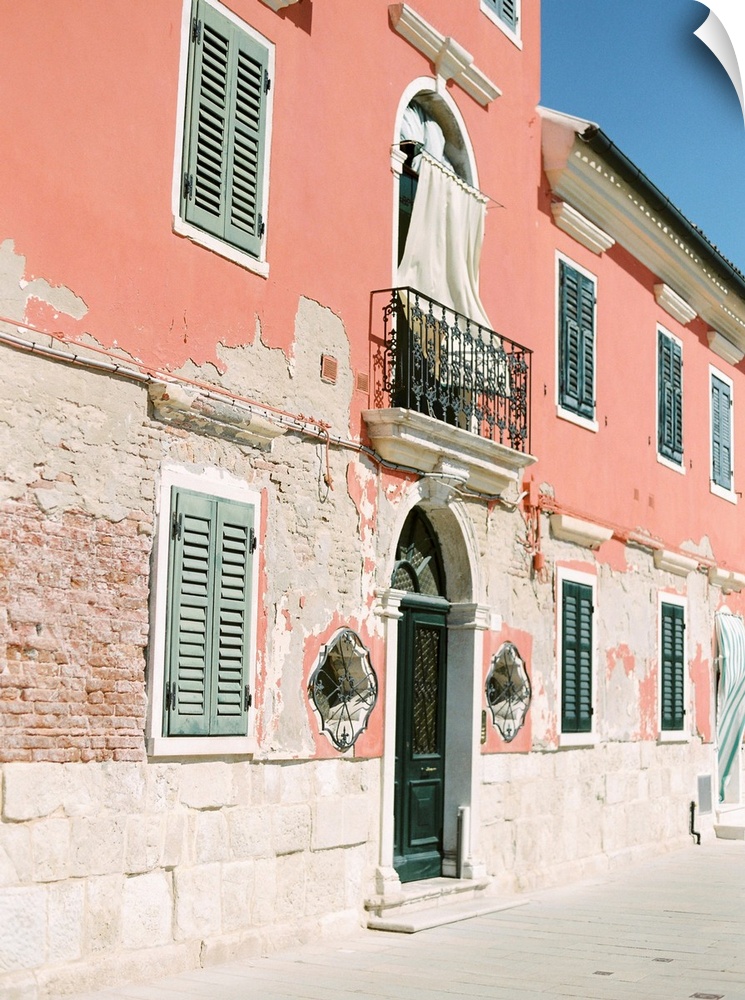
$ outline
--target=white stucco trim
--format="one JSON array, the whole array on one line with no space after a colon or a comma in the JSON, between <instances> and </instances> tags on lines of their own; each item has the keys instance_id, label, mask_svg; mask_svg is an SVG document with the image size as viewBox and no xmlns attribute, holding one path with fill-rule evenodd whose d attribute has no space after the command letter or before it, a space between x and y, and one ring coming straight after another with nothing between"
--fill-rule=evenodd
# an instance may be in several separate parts
<instances>
[{"instance_id":1,"label":"white stucco trim","mask_svg":"<svg viewBox=\"0 0 745 1000\"><path fill-rule=\"evenodd\" d=\"M485 2L485 0L481 0L480 7L482 13L503 32L503 33L518 49L522 50L523 46L520 31L522 8L521 0L516 0L517 16L517 31L514 30L499 17L496 11Z\"/></svg>"},{"instance_id":2,"label":"white stucco trim","mask_svg":"<svg viewBox=\"0 0 745 1000\"><path fill-rule=\"evenodd\" d=\"M452 80L481 105L487 107L492 100L501 95L500 89L481 71L474 65L474 57L454 39L441 33L406 3L388 5L391 25L396 32L434 64L439 82L437 93L444 94L446 82Z\"/></svg>"},{"instance_id":3,"label":"white stucco trim","mask_svg":"<svg viewBox=\"0 0 745 1000\"><path fill-rule=\"evenodd\" d=\"M183 169L188 67L193 9L193 0L183 0L177 98L173 177L171 195L172 228L175 233L262 277L268 277L269 265L266 259L266 235L262 238L260 257L256 258L187 222L181 214L181 196ZM211 6L243 31L255 38L268 52L268 72L273 83L275 76L275 48L272 42L241 19L232 11L217 0L204 0ZM261 211L265 220L268 216L270 177L270 158L273 112L273 99L274 85L267 94L263 173L264 180Z\"/></svg>"},{"instance_id":4,"label":"white stucco trim","mask_svg":"<svg viewBox=\"0 0 745 1000\"><path fill-rule=\"evenodd\" d=\"M594 123L540 107L539 112L542 119L542 148L544 168L553 194L566 201L612 237L663 282L691 309L740 348L745 349L745 300L727 287L723 279L698 254L684 233L678 232L662 219L656 209L645 202L632 185L623 180L580 137Z\"/></svg>"},{"instance_id":5,"label":"white stucco trim","mask_svg":"<svg viewBox=\"0 0 745 1000\"><path fill-rule=\"evenodd\" d=\"M169 737L163 731L163 695L165 662L168 566L169 559L171 497L173 488L180 488L252 506L255 511L255 529L261 552L261 494L248 486L246 482L219 468L196 468L166 461L162 466L155 501L156 529L152 575L150 613L150 641L148 647L148 707L146 723L146 746L148 754L154 756L209 756L253 753L256 748L254 726L257 710L255 703L249 714L248 731L245 736L217 737ZM253 603L251 612L248 680L253 691L255 687L256 639L259 597L259 559L254 557L252 585Z\"/></svg>"}]
</instances>

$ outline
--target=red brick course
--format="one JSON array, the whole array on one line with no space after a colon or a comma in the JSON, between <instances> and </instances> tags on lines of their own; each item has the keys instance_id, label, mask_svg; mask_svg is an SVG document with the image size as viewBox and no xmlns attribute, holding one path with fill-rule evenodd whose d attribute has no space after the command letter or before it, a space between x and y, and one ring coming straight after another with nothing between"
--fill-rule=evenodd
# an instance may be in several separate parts
<instances>
[{"instance_id":1,"label":"red brick course","mask_svg":"<svg viewBox=\"0 0 745 1000\"><path fill-rule=\"evenodd\" d=\"M24 760L69 761L144 760L145 681L151 537L139 530L142 514L115 523L75 511L48 517L32 502L12 501L0 505L0 752L0 762Z\"/></svg>"}]
</instances>

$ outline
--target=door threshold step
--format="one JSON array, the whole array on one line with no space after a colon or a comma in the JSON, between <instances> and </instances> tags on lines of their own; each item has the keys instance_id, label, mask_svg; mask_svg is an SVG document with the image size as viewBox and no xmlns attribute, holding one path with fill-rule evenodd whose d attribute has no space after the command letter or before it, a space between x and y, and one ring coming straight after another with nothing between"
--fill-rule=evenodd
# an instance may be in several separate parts
<instances>
[{"instance_id":1,"label":"door threshold step","mask_svg":"<svg viewBox=\"0 0 745 1000\"><path fill-rule=\"evenodd\" d=\"M411 934L464 920L486 915L526 904L529 900L523 899L499 900L493 897L491 899L467 900L437 905L430 908L407 911L398 910L385 916L369 915L367 925L371 929L391 932Z\"/></svg>"},{"instance_id":2,"label":"door threshold step","mask_svg":"<svg viewBox=\"0 0 745 1000\"><path fill-rule=\"evenodd\" d=\"M745 826L719 823L714 825L715 836L720 839L735 840L745 840Z\"/></svg>"}]
</instances>

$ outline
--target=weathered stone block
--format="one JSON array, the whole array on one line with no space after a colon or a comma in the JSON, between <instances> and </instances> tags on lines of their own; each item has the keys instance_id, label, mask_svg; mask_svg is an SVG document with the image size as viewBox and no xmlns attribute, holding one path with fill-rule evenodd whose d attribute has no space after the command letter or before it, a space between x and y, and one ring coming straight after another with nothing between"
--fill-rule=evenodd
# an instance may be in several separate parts
<instances>
[{"instance_id":1,"label":"weathered stone block","mask_svg":"<svg viewBox=\"0 0 745 1000\"><path fill-rule=\"evenodd\" d=\"M273 846L277 856L307 850L310 845L310 832L311 826L310 807L306 805L279 806L272 813Z\"/></svg>"},{"instance_id":2,"label":"weathered stone block","mask_svg":"<svg viewBox=\"0 0 745 1000\"><path fill-rule=\"evenodd\" d=\"M361 794L351 796L346 796L343 801L342 845L350 845L363 843L368 840L370 833L369 807L370 801L368 796Z\"/></svg>"},{"instance_id":3,"label":"weathered stone block","mask_svg":"<svg viewBox=\"0 0 745 1000\"><path fill-rule=\"evenodd\" d=\"M271 833L270 809L264 807L241 807L227 811L227 821L229 833L231 857L235 859L267 857L273 853Z\"/></svg>"},{"instance_id":4,"label":"weathered stone block","mask_svg":"<svg viewBox=\"0 0 745 1000\"><path fill-rule=\"evenodd\" d=\"M223 932L250 928L251 923L251 911L253 902L255 881L255 863L251 860L226 863L222 869L222 928Z\"/></svg>"},{"instance_id":5,"label":"weathered stone block","mask_svg":"<svg viewBox=\"0 0 745 1000\"><path fill-rule=\"evenodd\" d=\"M28 825L12 824L0 822L0 886L9 886L31 881L33 876L33 859L31 845L31 832Z\"/></svg>"},{"instance_id":6,"label":"weathered stone block","mask_svg":"<svg viewBox=\"0 0 745 1000\"><path fill-rule=\"evenodd\" d=\"M221 866L217 863L174 870L175 917L174 936L175 940L183 940L208 937L219 933L221 928Z\"/></svg>"},{"instance_id":7,"label":"weathered stone block","mask_svg":"<svg viewBox=\"0 0 745 1000\"><path fill-rule=\"evenodd\" d=\"M210 762L183 764L180 769L180 799L183 805L196 809L215 809L235 803L231 767L226 762Z\"/></svg>"},{"instance_id":8,"label":"weathered stone block","mask_svg":"<svg viewBox=\"0 0 745 1000\"><path fill-rule=\"evenodd\" d=\"M71 874L79 876L114 874L123 870L124 852L125 818L119 817L79 818L73 820L71 826Z\"/></svg>"},{"instance_id":9,"label":"weathered stone block","mask_svg":"<svg viewBox=\"0 0 745 1000\"><path fill-rule=\"evenodd\" d=\"M126 821L124 855L124 872L130 874L136 874L152 870L160 863L163 847L166 817L160 813L155 815L137 815L128 817Z\"/></svg>"},{"instance_id":10,"label":"weathered stone block","mask_svg":"<svg viewBox=\"0 0 745 1000\"><path fill-rule=\"evenodd\" d=\"M70 833L71 821L65 818L40 820L31 825L31 843L33 859L33 877L35 882L46 882L67 878L70 872Z\"/></svg>"},{"instance_id":11,"label":"weathered stone block","mask_svg":"<svg viewBox=\"0 0 745 1000\"><path fill-rule=\"evenodd\" d=\"M229 837L227 820L223 812L213 811L200 812L196 817L195 844L196 863L201 864L216 861L226 860L229 856Z\"/></svg>"},{"instance_id":12,"label":"weathered stone block","mask_svg":"<svg viewBox=\"0 0 745 1000\"><path fill-rule=\"evenodd\" d=\"M85 951L95 953L114 950L120 945L122 898L125 879L123 875L112 875L85 880L86 902L86 913L84 935Z\"/></svg>"},{"instance_id":13,"label":"weathered stone block","mask_svg":"<svg viewBox=\"0 0 745 1000\"><path fill-rule=\"evenodd\" d=\"M301 914L305 913L306 897L306 874L307 854L289 854L278 858L276 871L277 877L276 885L277 889L274 916L275 921L294 920ZM312 891L316 892L319 888L314 885Z\"/></svg>"},{"instance_id":14,"label":"weathered stone block","mask_svg":"<svg viewBox=\"0 0 745 1000\"><path fill-rule=\"evenodd\" d=\"M82 881L76 880L71 882L57 883L49 887L48 902L48 933L49 959L50 963L74 961L80 958L82 953L85 911L85 887Z\"/></svg>"},{"instance_id":15,"label":"weathered stone block","mask_svg":"<svg viewBox=\"0 0 745 1000\"><path fill-rule=\"evenodd\" d=\"M125 880L122 891L121 912L121 942L124 948L142 949L169 943L172 939L172 922L173 904L170 880L169 876L163 870L133 876Z\"/></svg>"},{"instance_id":16,"label":"weathered stone block","mask_svg":"<svg viewBox=\"0 0 745 1000\"><path fill-rule=\"evenodd\" d=\"M188 855L186 843L187 820L186 813L167 813L165 817L165 829L160 864L164 867L174 867L180 864L193 863L194 859Z\"/></svg>"},{"instance_id":17,"label":"weathered stone block","mask_svg":"<svg viewBox=\"0 0 745 1000\"><path fill-rule=\"evenodd\" d=\"M285 804L307 802L311 799L311 772L312 766L305 762L291 763L286 763L277 766L280 773L280 803Z\"/></svg>"},{"instance_id":18,"label":"weathered stone block","mask_svg":"<svg viewBox=\"0 0 745 1000\"><path fill-rule=\"evenodd\" d=\"M48 893L45 887L6 888L0 895L0 968L1 972L41 967L47 959L48 946L47 933L48 919L47 915Z\"/></svg>"},{"instance_id":19,"label":"weathered stone block","mask_svg":"<svg viewBox=\"0 0 745 1000\"><path fill-rule=\"evenodd\" d=\"M277 895L277 858L262 858L255 861L255 873L254 894L251 915L251 923L258 926L272 923L275 919L275 914Z\"/></svg>"}]
</instances>

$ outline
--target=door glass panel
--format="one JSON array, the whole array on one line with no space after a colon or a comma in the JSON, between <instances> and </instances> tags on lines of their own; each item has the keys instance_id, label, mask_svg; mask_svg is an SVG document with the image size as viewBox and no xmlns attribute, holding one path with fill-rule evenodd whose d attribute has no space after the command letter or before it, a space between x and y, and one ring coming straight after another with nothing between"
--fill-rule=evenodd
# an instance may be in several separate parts
<instances>
[{"instance_id":1,"label":"door glass panel","mask_svg":"<svg viewBox=\"0 0 745 1000\"><path fill-rule=\"evenodd\" d=\"M433 754L439 749L437 745L439 686L439 654L441 633L439 629L417 626L415 636L415 642L413 672L413 732L412 747L414 755Z\"/></svg>"}]
</instances>

